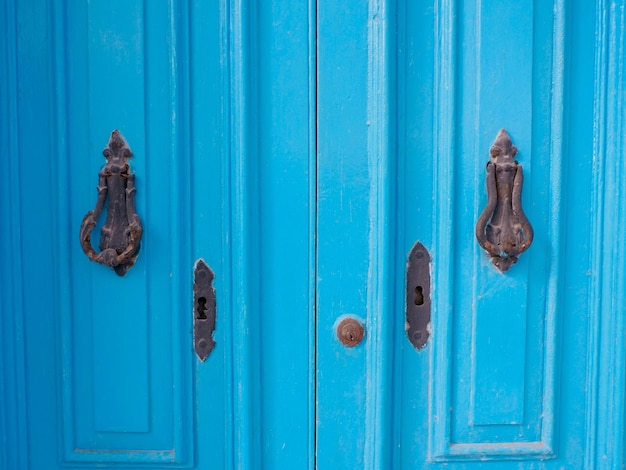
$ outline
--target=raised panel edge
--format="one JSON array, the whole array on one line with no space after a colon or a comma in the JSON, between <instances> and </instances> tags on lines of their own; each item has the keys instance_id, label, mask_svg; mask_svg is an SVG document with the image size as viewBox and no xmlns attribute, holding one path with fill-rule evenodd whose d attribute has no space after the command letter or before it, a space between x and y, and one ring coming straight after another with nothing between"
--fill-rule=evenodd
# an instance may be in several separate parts
<instances>
[{"instance_id":1,"label":"raised panel edge","mask_svg":"<svg viewBox=\"0 0 626 470\"><path fill-rule=\"evenodd\" d=\"M452 349L449 333L452 329L452 299L446 295L437 295L438 286L443 285L452 278L453 254L452 239L445 229L453 218L452 197L435 205L434 214L433 240L439 251L432 263L441 266L434 269L433 284L431 293L433 301L432 333L432 346L430 362L430 374L429 449L429 459L434 460L448 456L450 447L451 419L449 410L451 401L450 384ZM433 136L436 155L433 182L454 181L455 128L454 122L456 87L454 76L456 65L456 45L457 39L456 22L457 0L436 0L435 5L435 50L434 55L435 79L434 117L435 127Z\"/></svg>"},{"instance_id":2,"label":"raised panel edge","mask_svg":"<svg viewBox=\"0 0 626 470\"><path fill-rule=\"evenodd\" d=\"M589 395L586 420L587 436L585 462L586 468L610 469L623 467L626 460L625 447L626 406L624 396L626 388L626 348L624 306L626 299L626 277L623 272L626 262L626 163L623 157L626 146L624 134L626 78L624 58L625 50L625 29L624 1L600 0L596 5L596 52L594 78L594 197L592 213L592 271L590 311L590 343L587 375Z\"/></svg>"},{"instance_id":3,"label":"raised panel edge","mask_svg":"<svg viewBox=\"0 0 626 470\"><path fill-rule=\"evenodd\" d=\"M230 231L231 235L230 254L230 264L233 268L230 275L231 293L230 297L232 360L229 382L233 384L231 389L233 433L232 454L232 468L254 468L261 459L260 443L255 434L260 424L259 406L260 398L260 383L258 354L259 342L257 320L247 300L256 297L259 287L252 275L256 272L253 255L257 249L252 235L257 224L254 195L258 193L258 184L254 182L256 137L253 118L258 102L255 92L254 61L256 53L253 41L256 18L255 3L248 0L227 0L229 29L228 36L229 90L230 100L228 104L230 123L229 129L230 147L229 169Z\"/></svg>"},{"instance_id":4,"label":"raised panel edge","mask_svg":"<svg viewBox=\"0 0 626 470\"><path fill-rule=\"evenodd\" d=\"M184 340L173 342L173 363L180 367L174 369L173 383L181 383L183 387L174 387L173 398L173 410L178 419L173 420L173 449L102 450L81 449L74 446L75 438L73 401L72 329L63 327L72 323L71 288L71 260L68 258L57 263L57 310L60 314L58 329L67 333L66 337L58 333L57 358L64 371L62 381L62 407L59 418L60 459L63 463L94 467L101 467L103 462L131 467L153 468L157 467L190 468L194 462L193 414L191 397L192 391L176 371L181 371L186 376L191 377L190 365L182 345ZM188 199L190 195L186 190L190 172L187 153L179 135L185 135L187 122L176 115L187 116L188 97L179 85L186 75L187 69L172 61L169 79L170 83L168 95L172 114L172 146L168 150L175 159L178 154L177 164L183 176L172 175L173 193L180 204L172 204L173 217L183 220L173 228L175 235L172 241L172 263L180 272L178 288L172 294L172 309L178 309L186 304L187 285L191 285L191 272L185 272L185 250L190 251L186 243L177 243L181 238L181 233L189 233L189 220L179 214L177 207L189 207ZM68 159L67 98L67 82L66 78L67 62L65 40L67 1L59 1L50 7L49 24L54 37L50 45L51 55L56 58L50 76L54 98L56 128L50 140L56 144L56 156ZM170 54L184 64L183 54L188 50L189 38L182 35L188 12L184 3L179 0L168 0L169 18ZM66 228L70 226L68 204L62 197L57 196L52 200L57 217L55 239L62 252L71 254L70 244L76 240L76 234L67 232ZM67 160L57 166L57 194L66 196L69 185L67 169L72 165ZM184 315L172 315L172 335L176 338L185 338L186 327Z\"/></svg>"},{"instance_id":5,"label":"raised panel edge","mask_svg":"<svg viewBox=\"0 0 626 470\"><path fill-rule=\"evenodd\" d=\"M393 393L388 384L392 381L393 333L395 326L395 310L392 300L395 283L392 256L395 251L392 219L395 213L396 203L391 183L397 181L394 154L393 118L395 111L392 107L396 100L394 96L394 84L389 78L389 70L395 70L395 36L391 33L396 30L394 15L390 14L395 5L393 0L371 0L368 5L368 23L367 120L368 124L367 143L371 186L369 206L370 229L369 234L369 252L370 262L368 272L367 305L367 323L369 334L369 343L366 355L366 369L371 375L367 389L365 433L366 437L364 463L366 468L384 468L389 466L391 461L390 444L392 437L392 409Z\"/></svg>"}]
</instances>

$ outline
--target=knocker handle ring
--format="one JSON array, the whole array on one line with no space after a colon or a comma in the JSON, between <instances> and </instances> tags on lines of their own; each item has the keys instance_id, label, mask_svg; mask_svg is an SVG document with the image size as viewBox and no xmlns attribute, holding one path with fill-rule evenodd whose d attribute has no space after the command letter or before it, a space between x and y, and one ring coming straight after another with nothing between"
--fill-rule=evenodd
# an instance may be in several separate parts
<instances>
[{"instance_id":1,"label":"knocker handle ring","mask_svg":"<svg viewBox=\"0 0 626 470\"><path fill-rule=\"evenodd\" d=\"M517 148L513 145L509 136L505 129L501 129L496 138L490 150L491 158L487 165L486 183L488 199L487 204L476 224L475 235L480 245L487 253L498 270L505 272L517 261L521 253L528 249L533 240L534 234L532 227L521 206L521 194L523 182L523 174L522 167L514 158L517 153Z\"/></svg>"},{"instance_id":2,"label":"knocker handle ring","mask_svg":"<svg viewBox=\"0 0 626 470\"><path fill-rule=\"evenodd\" d=\"M133 266L139 253L141 236L143 231L140 219L135 210L135 175L131 173L128 161L133 154L118 130L114 130L111 135L109 142L103 153L107 162L99 174L98 196L95 208L87 213L83 219L80 230L80 242L83 250L90 260L113 268L118 275L123 276ZM95 227L108 198L107 219L101 230L101 235L98 254L91 245L91 232Z\"/></svg>"}]
</instances>

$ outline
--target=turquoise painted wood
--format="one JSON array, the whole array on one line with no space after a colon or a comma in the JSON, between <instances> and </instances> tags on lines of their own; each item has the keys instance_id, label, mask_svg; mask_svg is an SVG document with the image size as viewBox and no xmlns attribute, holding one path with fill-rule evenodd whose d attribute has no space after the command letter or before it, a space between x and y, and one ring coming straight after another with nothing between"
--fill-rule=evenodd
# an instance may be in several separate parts
<instances>
[{"instance_id":1,"label":"turquoise painted wood","mask_svg":"<svg viewBox=\"0 0 626 470\"><path fill-rule=\"evenodd\" d=\"M507 2L497 0L412 2L404 0L201 1L7 0L0 7L0 152L4 156L0 190L0 468L9 470L77 468L307 469L614 469L626 466L626 348L624 330L626 239L624 0ZM95 204L97 174L104 162L101 152L111 131L119 128L134 152L131 166L137 177L137 209L145 227L138 262L124 278L88 260L79 248L78 233L82 217ZM500 128L509 130L524 169L523 206L535 230L534 242L507 274L496 271L474 238L474 225L486 202L485 171L489 148ZM404 332L404 279L408 252L417 240L431 252L432 310L429 344L416 352ZM194 356L192 340L192 268L200 257L216 272L217 312L216 347L204 364ZM338 342L335 328L344 317L362 321L366 331L364 342L351 349Z\"/></svg>"},{"instance_id":2,"label":"turquoise painted wood","mask_svg":"<svg viewBox=\"0 0 626 470\"><path fill-rule=\"evenodd\" d=\"M306 2L282 15L283 28L273 28L279 11L229 2L75 1L19 1L2 2L2 150L10 162L2 179L2 394L0 421L0 469L107 468L281 468L309 466L314 452L312 276L314 220L308 210L315 181L313 98L314 69L309 48L314 31L310 7ZM137 179L137 210L143 221L144 235L138 262L124 278L87 260L80 248L78 236L82 216L95 205L97 174L103 163L102 150L112 129L120 129L134 152L131 164ZM193 313L192 268L200 257L216 272L217 310L216 348L204 364L194 356L191 332Z\"/></svg>"}]
</instances>

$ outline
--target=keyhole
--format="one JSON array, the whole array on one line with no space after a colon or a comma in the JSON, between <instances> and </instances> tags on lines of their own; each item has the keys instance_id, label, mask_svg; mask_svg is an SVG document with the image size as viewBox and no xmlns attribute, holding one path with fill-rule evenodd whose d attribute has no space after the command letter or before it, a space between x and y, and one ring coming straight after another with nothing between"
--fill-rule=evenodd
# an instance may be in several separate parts
<instances>
[{"instance_id":1,"label":"keyhole","mask_svg":"<svg viewBox=\"0 0 626 470\"><path fill-rule=\"evenodd\" d=\"M198 300L198 305L197 310L196 310L198 314L197 319L202 320L207 319L205 312L207 309L206 305L207 299L204 297L199 297Z\"/></svg>"},{"instance_id":2,"label":"keyhole","mask_svg":"<svg viewBox=\"0 0 626 470\"><path fill-rule=\"evenodd\" d=\"M415 289L415 294L416 294L414 302L415 305L419 306L424 304L423 288L421 286L417 286Z\"/></svg>"}]
</instances>

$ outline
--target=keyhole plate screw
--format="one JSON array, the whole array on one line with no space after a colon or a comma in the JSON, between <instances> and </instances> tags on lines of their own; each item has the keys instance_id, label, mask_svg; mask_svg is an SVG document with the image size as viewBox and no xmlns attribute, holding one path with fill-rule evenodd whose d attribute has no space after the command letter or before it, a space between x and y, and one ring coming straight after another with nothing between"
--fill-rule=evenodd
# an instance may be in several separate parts
<instances>
[{"instance_id":1,"label":"keyhole plate screw","mask_svg":"<svg viewBox=\"0 0 626 470\"><path fill-rule=\"evenodd\" d=\"M363 340L365 332L363 325L358 321L351 318L346 318L337 326L337 336L342 344L349 347L353 347L359 344Z\"/></svg>"}]
</instances>

